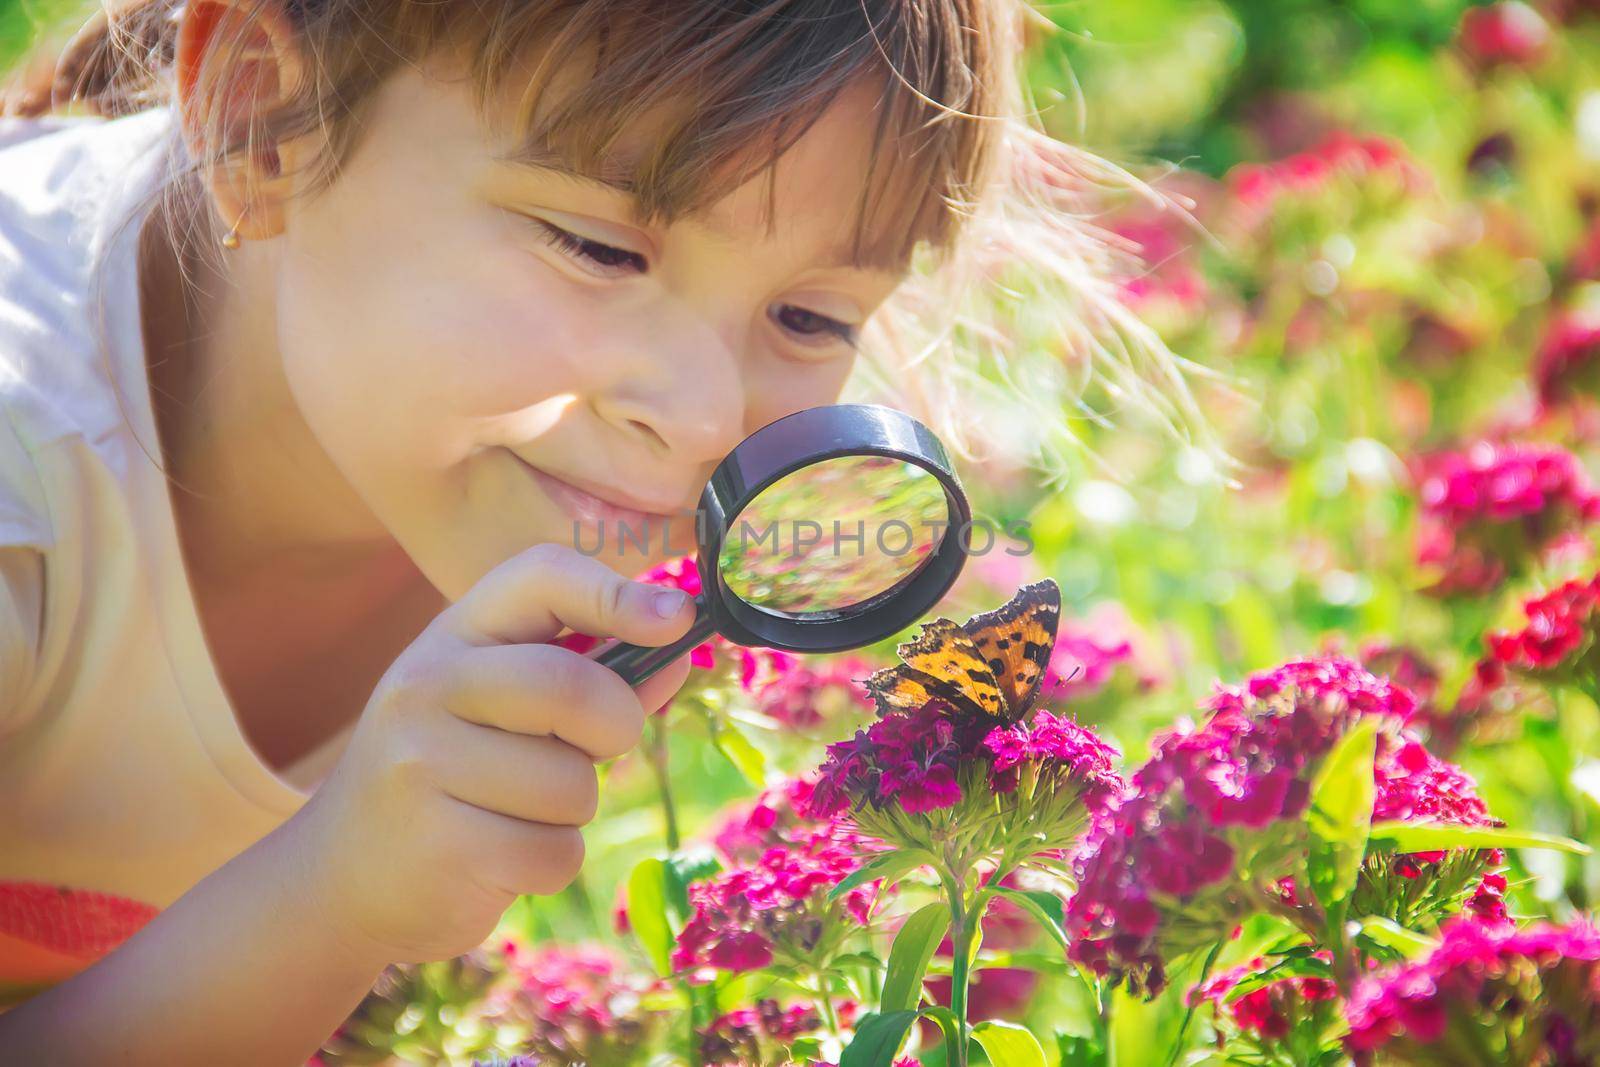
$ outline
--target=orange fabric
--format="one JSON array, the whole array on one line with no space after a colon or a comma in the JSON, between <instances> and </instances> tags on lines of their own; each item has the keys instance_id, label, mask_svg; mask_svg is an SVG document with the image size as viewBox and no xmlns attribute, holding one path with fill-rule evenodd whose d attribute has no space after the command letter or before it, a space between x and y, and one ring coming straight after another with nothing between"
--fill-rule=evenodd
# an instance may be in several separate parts
<instances>
[{"instance_id":1,"label":"orange fabric","mask_svg":"<svg viewBox=\"0 0 1600 1067\"><path fill-rule=\"evenodd\" d=\"M0 987L51 985L66 980L112 951L158 913L155 907L111 894L31 882L0 882Z\"/></svg>"}]
</instances>

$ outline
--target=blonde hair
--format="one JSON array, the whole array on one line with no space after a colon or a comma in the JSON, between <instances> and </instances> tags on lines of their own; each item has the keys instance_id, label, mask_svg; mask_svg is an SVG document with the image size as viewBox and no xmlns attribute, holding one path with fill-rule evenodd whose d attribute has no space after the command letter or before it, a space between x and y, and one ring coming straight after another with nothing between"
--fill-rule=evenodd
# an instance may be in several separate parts
<instances>
[{"instance_id":1,"label":"blonde hair","mask_svg":"<svg viewBox=\"0 0 1600 1067\"><path fill-rule=\"evenodd\" d=\"M476 100L485 111L532 49L562 57L592 45L597 56L590 78L535 123L531 106L551 73L541 64L522 91L522 156L554 154L587 173L598 173L629 123L663 100L688 102L629 173L643 217L668 223L769 168L845 88L875 78L883 98L868 178L855 219L856 261L910 267L907 279L869 321L860 341L865 357L850 392L906 407L927 419L967 459L1034 466L1058 476L1083 442L1075 422L1107 419L1086 402L1092 390L1122 412L1146 416L1185 443L1228 463L1192 398L1187 378L1206 371L1175 353L1119 299L1118 281L1142 269L1134 251L1092 221L1108 193L1130 191L1187 219L1184 207L1123 169L1048 136L1040 127L1018 72L1025 35L1049 25L1021 0L731 0L676 4L667 19L658 0L475 0L471 4L406 0L282 0L311 74L277 103L256 109L243 133L226 129L220 105L198 119L200 159L189 153L176 126L167 147L170 172L156 190L173 247L214 256L224 220L215 218L201 176L266 142L322 131L327 145L303 191L309 196L333 182L359 135L362 110L393 71L447 46L469 57ZM25 63L0 107L0 114L29 115L78 109L109 118L176 103L171 66L182 0L108 0L49 62ZM226 71L245 49L241 33L202 59ZM275 0L243 0L250 13Z\"/></svg>"}]
</instances>

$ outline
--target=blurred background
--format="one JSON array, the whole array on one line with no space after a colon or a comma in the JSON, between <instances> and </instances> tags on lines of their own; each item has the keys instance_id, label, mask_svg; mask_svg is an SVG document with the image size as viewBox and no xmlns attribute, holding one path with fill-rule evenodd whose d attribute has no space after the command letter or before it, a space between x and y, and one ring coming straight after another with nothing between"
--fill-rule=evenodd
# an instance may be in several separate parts
<instances>
[{"instance_id":1,"label":"blurred background","mask_svg":"<svg viewBox=\"0 0 1600 1067\"><path fill-rule=\"evenodd\" d=\"M1030 522L1035 554L975 559L945 614L958 618L1001 602L1025 579L1055 576L1068 606L1059 645L1083 667L1062 705L1119 745L1131 766L1143 757L1151 730L1193 713L1215 682L1331 648L1361 655L1417 689L1435 749L1475 775L1491 810L1514 826L1590 838L1600 811L1600 718L1592 702L1572 696L1562 708L1534 688L1487 700L1471 686L1487 629L1522 625L1521 602L1565 577L1595 572L1595 531L1579 520L1493 549L1516 564L1493 581L1452 572L1425 514L1429 473L1481 440L1560 452L1582 479L1600 470L1600 1L1470 2L1459 0L1089 0L1036 6L1060 31L1035 36L1027 77L1043 122L1057 137L1089 148L1193 205L1191 220L1129 198L1092 222L1142 255L1149 269L1122 284L1122 298L1182 356L1216 373L1198 396L1237 469L1157 435L1087 420L1080 432L1094 454L1052 487L1012 470L971 478L978 512L999 524ZM865 711L810 709L803 725L734 685L699 687L654 758L677 782L677 826L690 838L772 771L813 767L826 742L849 734ZM612 938L614 892L636 860L664 840L649 759L628 759L614 768L582 881L563 898L525 902L506 921L531 937ZM1597 864L1530 852L1514 857L1520 915L1591 907L1600 886ZM12 66L37 40L63 42L96 4L0 0L0 67ZM1062 1005L1031 1008L1059 1019Z\"/></svg>"}]
</instances>

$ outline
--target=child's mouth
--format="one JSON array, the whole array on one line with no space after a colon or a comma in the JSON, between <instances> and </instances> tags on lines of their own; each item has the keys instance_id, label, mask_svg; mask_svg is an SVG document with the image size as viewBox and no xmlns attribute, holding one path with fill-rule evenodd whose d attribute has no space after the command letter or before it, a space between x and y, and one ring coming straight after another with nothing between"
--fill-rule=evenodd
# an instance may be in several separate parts
<instances>
[{"instance_id":1,"label":"child's mouth","mask_svg":"<svg viewBox=\"0 0 1600 1067\"><path fill-rule=\"evenodd\" d=\"M529 472L542 492L578 523L599 527L609 524L625 525L631 534L638 538L654 535L675 516L668 514L643 510L617 503L585 490L533 466L512 453L520 464Z\"/></svg>"}]
</instances>

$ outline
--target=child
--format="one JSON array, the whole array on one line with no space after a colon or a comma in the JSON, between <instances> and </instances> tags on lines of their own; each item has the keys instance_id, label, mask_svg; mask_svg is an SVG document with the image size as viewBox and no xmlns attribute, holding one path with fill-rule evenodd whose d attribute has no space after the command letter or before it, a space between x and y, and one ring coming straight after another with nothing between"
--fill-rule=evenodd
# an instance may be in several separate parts
<instances>
[{"instance_id":1,"label":"child","mask_svg":"<svg viewBox=\"0 0 1600 1067\"><path fill-rule=\"evenodd\" d=\"M861 348L911 400L964 389L953 359L926 360L963 305L928 295L972 290L955 253L978 219L1009 221L997 256L1037 256L1116 328L1131 328L1092 281L1110 261L1062 213L1001 213L1003 186L1069 189L1076 157L1025 126L1014 71L1023 11L1004 0L794 0L790 2L279 0L133 0L92 19L53 68L60 93L23 83L0 130L0 810L0 976L19 1003L0 1017L4 1063L300 1063L334 1030L389 962L447 958L479 943L518 893L555 893L577 873L598 796L594 763L624 753L685 677L683 663L632 691L612 672L548 641L566 629L661 645L685 633L693 610L683 594L623 579L654 559L588 558L571 548L576 532L619 522L677 522L673 542L693 543L689 510L713 465L747 433L791 411L837 400ZM94 114L41 114L73 95Z\"/></svg>"}]
</instances>

